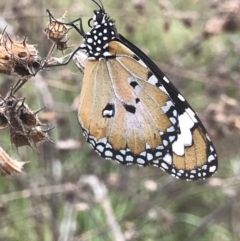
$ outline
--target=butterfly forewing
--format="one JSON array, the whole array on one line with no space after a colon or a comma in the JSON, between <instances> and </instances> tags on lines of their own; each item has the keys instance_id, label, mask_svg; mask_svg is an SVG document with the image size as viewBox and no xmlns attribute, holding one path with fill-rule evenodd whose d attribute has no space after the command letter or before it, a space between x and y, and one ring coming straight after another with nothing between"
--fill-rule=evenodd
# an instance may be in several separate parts
<instances>
[{"instance_id":1,"label":"butterfly forewing","mask_svg":"<svg viewBox=\"0 0 240 241\"><path fill-rule=\"evenodd\" d=\"M137 163L141 165L148 165L159 158L164 156L177 136L177 116L173 116L174 108L174 104L167 93L148 80L154 76L149 69L142 63L135 56L131 51L124 52L125 47L121 43L112 41L111 49L117 59L110 58L106 60L102 59L98 61L92 60L88 60L85 70L85 74L81 93L79 109L79 120L87 139L98 152L104 157L118 160L122 163Z\"/></svg>"}]
</instances>

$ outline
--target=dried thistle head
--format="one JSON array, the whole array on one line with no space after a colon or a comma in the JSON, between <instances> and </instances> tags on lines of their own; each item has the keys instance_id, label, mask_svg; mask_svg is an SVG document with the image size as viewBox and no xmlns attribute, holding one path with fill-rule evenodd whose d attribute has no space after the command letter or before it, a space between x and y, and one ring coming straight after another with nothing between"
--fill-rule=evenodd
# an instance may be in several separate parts
<instances>
[{"instance_id":1,"label":"dried thistle head","mask_svg":"<svg viewBox=\"0 0 240 241\"><path fill-rule=\"evenodd\" d=\"M70 48L67 44L68 39L64 40L61 40L56 43L57 45L57 50L63 51L62 52L68 48Z\"/></svg>"},{"instance_id":2,"label":"dried thistle head","mask_svg":"<svg viewBox=\"0 0 240 241\"><path fill-rule=\"evenodd\" d=\"M63 16L58 20L53 17L49 11L48 10L49 16L49 22L48 27L44 30L46 34L48 39L52 40L55 44L57 48L57 50L63 51L70 47L67 45L68 39L67 34L70 28L72 27L69 27L65 24L61 22L66 16L66 11Z\"/></svg>"},{"instance_id":3,"label":"dried thistle head","mask_svg":"<svg viewBox=\"0 0 240 241\"><path fill-rule=\"evenodd\" d=\"M9 128L10 135L10 139L13 146L17 148L22 146L26 146L26 145L30 146L35 150L37 150L37 144L44 141L51 141L46 132L50 130L45 131L40 128L44 125L39 120L37 115L39 111L35 112L32 111L25 102L25 98L21 99L16 97L10 92L0 103L0 129Z\"/></svg>"},{"instance_id":4,"label":"dried thistle head","mask_svg":"<svg viewBox=\"0 0 240 241\"><path fill-rule=\"evenodd\" d=\"M14 67L14 62L11 55L7 50L5 46L6 46L6 39L4 33L1 35L0 36L0 73L11 75L13 67Z\"/></svg>"},{"instance_id":5,"label":"dried thistle head","mask_svg":"<svg viewBox=\"0 0 240 241\"><path fill-rule=\"evenodd\" d=\"M26 37L21 41L11 39L4 30L0 38L0 73L11 75L15 75L20 78L28 79L34 75L41 66L41 58L38 54L37 48L33 45L27 44L27 40Z\"/></svg>"},{"instance_id":6,"label":"dried thistle head","mask_svg":"<svg viewBox=\"0 0 240 241\"><path fill-rule=\"evenodd\" d=\"M39 127L36 127L32 128L26 128L24 133L16 131L16 129L12 128L10 128L10 139L13 146L17 148L23 146L28 146L32 147L35 151L38 151L38 146L36 145L42 142L47 141L48 141L52 142L48 136L46 132L49 130L45 131L44 131Z\"/></svg>"},{"instance_id":7,"label":"dried thistle head","mask_svg":"<svg viewBox=\"0 0 240 241\"><path fill-rule=\"evenodd\" d=\"M59 20L54 19L52 15L48 11L49 15L49 20L48 27L44 30L46 34L48 39L52 40L52 41L57 43L58 42L62 40L66 37L68 32L70 28L71 27L69 27L63 23L58 22L61 21L66 17L66 11L64 14Z\"/></svg>"}]
</instances>

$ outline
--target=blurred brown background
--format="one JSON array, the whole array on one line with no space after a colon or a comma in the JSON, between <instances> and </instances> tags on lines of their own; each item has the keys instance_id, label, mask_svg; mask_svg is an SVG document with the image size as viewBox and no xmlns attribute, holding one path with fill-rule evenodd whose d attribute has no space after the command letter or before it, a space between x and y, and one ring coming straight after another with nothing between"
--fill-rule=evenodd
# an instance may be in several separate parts
<instances>
[{"instance_id":1,"label":"blurred brown background","mask_svg":"<svg viewBox=\"0 0 240 241\"><path fill-rule=\"evenodd\" d=\"M77 118L77 104L83 75L72 62L67 66L40 72L36 77L30 79L18 93L18 97L26 97L26 103L34 110L46 107L39 115L43 122L55 128L48 133L55 144L46 142L39 146L39 154L29 147L22 147L17 150L12 148L7 131L0 130L0 145L10 155L19 160L28 162L24 167L24 173L9 177L0 177L0 240L8 241L23 240L58 240L105 241L109 240L168 241L176 240L187 241L204 241L208 240L227 241L240 241L240 198L239 194L240 184L239 135L240 123L239 95L240 85L240 16L240 0L223 1L219 0L202 1L178 0L132 0L128 1L102 0L106 11L115 20L118 31L140 48L159 66L179 89L198 113L213 140L219 156L219 172L206 181L188 182L177 180L157 168L119 165L115 162L101 159L84 140ZM82 16L86 32L89 28L87 22L92 16L92 11L98 7L89 0L41 1L25 0L0 2L0 28L1 32L7 25L7 33L14 39L22 39L27 35L29 44L36 44L41 57L45 57L53 44L47 38L44 32L49 20L45 9L50 9L55 17L59 18L68 10L66 21L70 21ZM82 37L72 29L69 33L68 45L73 48L53 53L57 57L62 57L81 44ZM0 74L0 95L5 96L9 89L16 81L16 77Z\"/></svg>"}]
</instances>

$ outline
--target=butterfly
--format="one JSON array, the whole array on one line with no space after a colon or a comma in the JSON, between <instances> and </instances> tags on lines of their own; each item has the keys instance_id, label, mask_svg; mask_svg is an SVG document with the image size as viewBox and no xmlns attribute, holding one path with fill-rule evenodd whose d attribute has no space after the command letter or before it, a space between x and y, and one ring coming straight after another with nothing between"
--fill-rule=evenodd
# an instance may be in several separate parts
<instances>
[{"instance_id":1,"label":"butterfly","mask_svg":"<svg viewBox=\"0 0 240 241\"><path fill-rule=\"evenodd\" d=\"M78 110L78 119L86 139L102 158L116 160L122 164L137 164L143 166L151 165L159 167L176 178L186 180L193 180L204 179L213 175L217 170L218 165L216 152L211 140L199 118L190 105L166 76L151 59L132 43L125 38L118 32L114 22L107 14L101 1L92 0L99 9L94 11L94 16L89 20L88 24L91 29L85 34L81 18L66 24L74 28L83 38L83 42L73 53L66 64L81 51L88 55L84 67L84 75ZM80 21L80 28L74 23Z\"/></svg>"}]
</instances>

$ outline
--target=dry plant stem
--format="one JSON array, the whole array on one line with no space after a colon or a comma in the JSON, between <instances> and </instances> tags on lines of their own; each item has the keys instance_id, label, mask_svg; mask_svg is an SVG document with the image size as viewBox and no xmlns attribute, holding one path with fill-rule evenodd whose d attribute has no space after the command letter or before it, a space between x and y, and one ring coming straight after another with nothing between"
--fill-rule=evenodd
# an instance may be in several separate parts
<instances>
[{"instance_id":1,"label":"dry plant stem","mask_svg":"<svg viewBox=\"0 0 240 241\"><path fill-rule=\"evenodd\" d=\"M73 238L76 230L77 225L76 222L76 213L74 204L70 202L67 202L64 208L64 214L60 228L60 233L58 241L67 241Z\"/></svg>"},{"instance_id":2,"label":"dry plant stem","mask_svg":"<svg viewBox=\"0 0 240 241\"><path fill-rule=\"evenodd\" d=\"M108 197L108 192L106 187L96 176L92 175L87 175L89 176L85 176L81 177L78 183L80 186L85 185L89 185L92 190L95 196L96 201L100 203L106 216L108 225L110 229L112 232L114 239L114 241L125 241L125 238L122 232L121 233L120 225L118 224L111 205L110 201Z\"/></svg>"},{"instance_id":3,"label":"dry plant stem","mask_svg":"<svg viewBox=\"0 0 240 241\"><path fill-rule=\"evenodd\" d=\"M58 184L62 177L62 167L60 159L57 157L59 156L58 151L55 146L54 144L49 145L49 143L43 143L43 159L45 162L47 173L48 177L49 175L49 180L51 180L51 184ZM52 240L57 240L59 235L58 234L58 224L57 220L59 219L60 211L59 213L60 207L60 199L55 195L50 195L49 201L49 205L51 209L52 213L51 217L52 235ZM37 81L34 82L38 89L40 94L40 98L43 102L43 106L45 106L47 111L54 111L54 101L51 92L46 84L41 78L42 77L37 76ZM54 121L53 121L49 124L52 126L57 126L56 122ZM50 139L56 140L55 139L49 132L49 135Z\"/></svg>"},{"instance_id":4,"label":"dry plant stem","mask_svg":"<svg viewBox=\"0 0 240 241\"><path fill-rule=\"evenodd\" d=\"M47 57L46 57L44 62L43 65L44 67L48 62L48 61L51 57L57 45L58 44L54 43L53 44L48 53Z\"/></svg>"},{"instance_id":5,"label":"dry plant stem","mask_svg":"<svg viewBox=\"0 0 240 241\"><path fill-rule=\"evenodd\" d=\"M15 95L20 88L29 80L26 79L21 79L17 81L17 83L12 86L12 95Z\"/></svg>"},{"instance_id":6,"label":"dry plant stem","mask_svg":"<svg viewBox=\"0 0 240 241\"><path fill-rule=\"evenodd\" d=\"M54 65L60 65L65 63L73 53L73 52L70 53L60 58L53 57L49 58L49 60L47 64L48 65L51 65L52 68ZM45 66L47 67L49 66Z\"/></svg>"}]
</instances>

